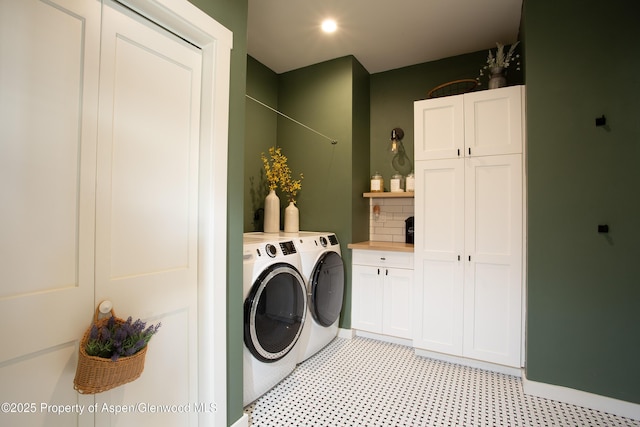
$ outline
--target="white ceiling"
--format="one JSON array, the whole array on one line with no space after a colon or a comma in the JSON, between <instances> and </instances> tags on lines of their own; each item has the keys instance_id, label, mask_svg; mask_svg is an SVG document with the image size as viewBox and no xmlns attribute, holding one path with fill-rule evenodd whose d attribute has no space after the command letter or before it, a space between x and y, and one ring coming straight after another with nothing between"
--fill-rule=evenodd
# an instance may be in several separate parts
<instances>
[{"instance_id":1,"label":"white ceiling","mask_svg":"<svg viewBox=\"0 0 640 427\"><path fill-rule=\"evenodd\" d=\"M354 55L370 74L495 47L495 43L511 44L517 40L522 6L522 0L248 0L248 54L278 74L347 55ZM330 16L338 22L338 31L328 35L321 32L320 21Z\"/></svg>"}]
</instances>

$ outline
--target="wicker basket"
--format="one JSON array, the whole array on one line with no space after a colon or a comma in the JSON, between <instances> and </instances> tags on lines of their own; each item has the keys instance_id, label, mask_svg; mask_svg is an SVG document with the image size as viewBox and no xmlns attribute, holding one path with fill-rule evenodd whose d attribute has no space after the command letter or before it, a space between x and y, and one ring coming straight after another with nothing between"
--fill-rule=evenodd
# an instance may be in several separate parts
<instances>
[{"instance_id":1,"label":"wicker basket","mask_svg":"<svg viewBox=\"0 0 640 427\"><path fill-rule=\"evenodd\" d=\"M132 356L124 357L120 357L116 362L110 359L87 355L85 348L91 331L91 325L86 331L80 343L79 354L79 358L74 381L74 389L82 394L94 394L106 391L135 380L140 377L143 371L146 353L148 344ZM99 328L105 325L109 317L98 320L99 309L96 309L93 323ZM126 321L115 316L114 311L111 309L111 314L117 324L124 324Z\"/></svg>"},{"instance_id":2,"label":"wicker basket","mask_svg":"<svg viewBox=\"0 0 640 427\"><path fill-rule=\"evenodd\" d=\"M445 96L449 96L467 93L475 89L478 85L478 81L474 79L461 79L445 83L439 85L435 87L428 92L428 98L436 98Z\"/></svg>"}]
</instances>

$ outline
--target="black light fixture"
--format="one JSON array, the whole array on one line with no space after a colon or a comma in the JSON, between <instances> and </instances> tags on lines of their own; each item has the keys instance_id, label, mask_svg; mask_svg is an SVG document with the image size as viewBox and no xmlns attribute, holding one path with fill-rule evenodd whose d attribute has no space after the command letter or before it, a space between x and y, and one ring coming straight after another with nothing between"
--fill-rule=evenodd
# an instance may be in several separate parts
<instances>
[{"instance_id":1,"label":"black light fixture","mask_svg":"<svg viewBox=\"0 0 640 427\"><path fill-rule=\"evenodd\" d=\"M391 151L394 153L403 152L404 148L402 144L402 140L404 137L404 133L403 129L399 128L394 128L391 132Z\"/></svg>"},{"instance_id":2,"label":"black light fixture","mask_svg":"<svg viewBox=\"0 0 640 427\"><path fill-rule=\"evenodd\" d=\"M412 169L411 162L405 150L402 140L405 134L402 128L397 127L391 130L391 139L390 150L394 155L392 159L392 165L395 171L404 176L408 174Z\"/></svg>"}]
</instances>

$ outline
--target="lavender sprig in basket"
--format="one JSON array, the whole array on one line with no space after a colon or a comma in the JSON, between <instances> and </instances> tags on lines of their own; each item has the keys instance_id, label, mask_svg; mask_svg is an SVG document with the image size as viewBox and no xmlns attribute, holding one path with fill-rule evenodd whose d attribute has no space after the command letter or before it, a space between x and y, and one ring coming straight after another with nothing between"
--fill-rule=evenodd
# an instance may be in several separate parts
<instances>
[{"instance_id":1,"label":"lavender sprig in basket","mask_svg":"<svg viewBox=\"0 0 640 427\"><path fill-rule=\"evenodd\" d=\"M146 346L153 335L157 332L162 323L145 328L147 324L139 319L133 322L131 316L123 323L117 323L115 317L111 315L105 325L99 327L95 324L92 325L86 347L86 351L88 355L104 358L109 358L113 361L117 361L121 357L131 356L139 351Z\"/></svg>"}]
</instances>

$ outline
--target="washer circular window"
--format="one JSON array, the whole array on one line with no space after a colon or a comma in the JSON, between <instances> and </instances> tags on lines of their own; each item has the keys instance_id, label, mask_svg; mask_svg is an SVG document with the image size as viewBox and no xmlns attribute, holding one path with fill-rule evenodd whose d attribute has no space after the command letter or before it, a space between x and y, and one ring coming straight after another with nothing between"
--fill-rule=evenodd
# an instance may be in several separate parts
<instances>
[{"instance_id":1,"label":"washer circular window","mask_svg":"<svg viewBox=\"0 0 640 427\"><path fill-rule=\"evenodd\" d=\"M253 285L244 305L244 343L255 357L264 362L274 362L284 357L295 345L301 333L306 311L306 288L304 280L296 268L288 264L278 263L271 266L262 273Z\"/></svg>"},{"instance_id":2,"label":"washer circular window","mask_svg":"<svg viewBox=\"0 0 640 427\"><path fill-rule=\"evenodd\" d=\"M335 251L330 251L323 254L317 262L312 274L309 285L311 298L310 305L310 311L315 321L319 324L325 327L331 326L338 318L340 314L342 306L344 289L344 267L342 258Z\"/></svg>"}]
</instances>

